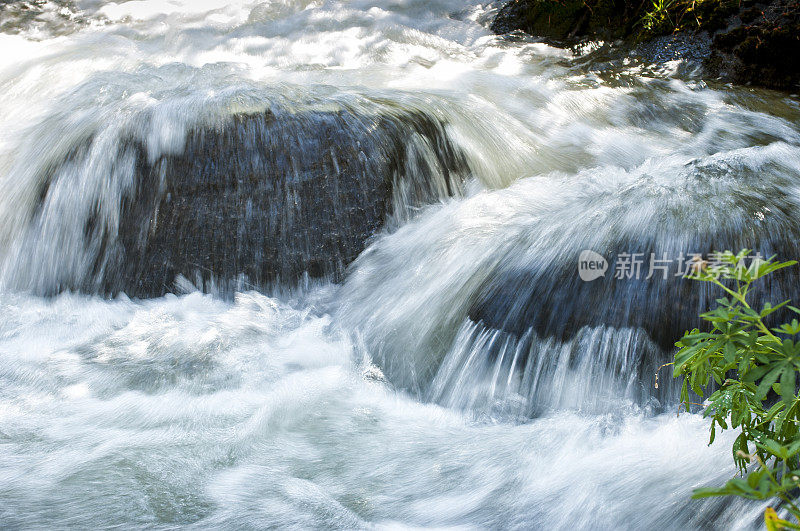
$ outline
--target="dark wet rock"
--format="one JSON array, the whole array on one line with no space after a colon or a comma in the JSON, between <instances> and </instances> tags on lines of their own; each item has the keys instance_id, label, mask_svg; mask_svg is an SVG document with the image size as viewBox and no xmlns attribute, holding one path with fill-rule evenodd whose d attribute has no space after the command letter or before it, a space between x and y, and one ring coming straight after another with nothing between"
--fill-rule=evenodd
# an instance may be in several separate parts
<instances>
[{"instance_id":1,"label":"dark wet rock","mask_svg":"<svg viewBox=\"0 0 800 531\"><path fill-rule=\"evenodd\" d=\"M600 326L640 328L648 334L651 340L666 351L670 351L685 331L706 324L699 321L698 315L714 307L716 299L723 294L715 286L686 279L680 274L677 258L691 259L686 252L682 257L679 249L662 246L656 241L632 241L615 245L613 249L597 249L609 262L605 276L588 282L578 278L578 256L565 264L547 264L532 256L526 268L518 266L504 271L483 288L469 314L474 322L521 337L534 330L539 336L566 340L574 336L585 326ZM779 272L759 282L758 289L754 290L751 303L758 309L768 302L776 304L788 299L797 300L800 296L800 269L794 267ZM708 259L715 249L741 249L747 246L747 237L717 234L694 238L686 247ZM800 255L800 248L792 241L784 241L764 235L758 239L761 256L778 255L778 259L787 260ZM618 278L615 269L618 259L628 260L621 253L641 253L640 276ZM667 256L667 279L658 268L648 280L652 252L657 260ZM778 312L770 317L775 324L788 317L788 312ZM709 241L718 242L710 246Z\"/></svg>"},{"instance_id":2,"label":"dark wet rock","mask_svg":"<svg viewBox=\"0 0 800 531\"><path fill-rule=\"evenodd\" d=\"M167 154L151 160L140 141L125 140L118 156L120 161L135 160L135 187L122 200L118 234L108 234L95 219L86 223L86 239L99 247L95 266L79 284L59 287L111 294L122 292L139 297L158 296L174 290L176 276L182 275L204 290L257 287L279 283L294 283L305 274L339 280L348 264L364 249L368 240L393 216L406 216L408 209L460 193L468 169L463 154L450 142L442 122L421 112L405 111L364 116L348 110L288 112L271 110L258 114L238 114L213 127L196 127L189 131L183 154Z\"/></svg>"},{"instance_id":3,"label":"dark wet rock","mask_svg":"<svg viewBox=\"0 0 800 531\"><path fill-rule=\"evenodd\" d=\"M497 33L502 34L520 30L558 45L571 45L585 39L623 39L649 61L658 62L680 59L703 61L707 74L725 81L791 90L800 85L800 0L743 1L707 0L696 2L675 2L662 11L654 11L651 3L617 0L559 1L551 0L514 0L501 7L490 28Z\"/></svg>"},{"instance_id":4,"label":"dark wet rock","mask_svg":"<svg viewBox=\"0 0 800 531\"><path fill-rule=\"evenodd\" d=\"M628 39L639 41L683 31L689 35L702 31L712 33L728 27L732 16L737 15L739 3L722 0L700 0L696 2L671 2L662 9L655 9L654 3L640 0L512 0L501 8L491 26L492 30L499 34L508 33L517 30L556 41L568 43L587 38L596 39Z\"/></svg>"},{"instance_id":5,"label":"dark wet rock","mask_svg":"<svg viewBox=\"0 0 800 531\"><path fill-rule=\"evenodd\" d=\"M603 38L613 38L622 37L630 33L641 3L635 0L597 0L586 2L579 0L556 1L552 0L512 0L501 8L491 26L492 31L499 34L507 33L518 30L559 43L566 43L582 37L589 36Z\"/></svg>"},{"instance_id":6,"label":"dark wet rock","mask_svg":"<svg viewBox=\"0 0 800 531\"><path fill-rule=\"evenodd\" d=\"M633 189L625 191L626 198L615 204L604 200L585 209L584 219L575 221L569 238L551 237L550 249L534 245L501 263L470 304L469 318L476 323L520 337L533 331L541 336L569 340L584 327L642 328L664 351L670 351L685 331L706 324L697 315L717 305L715 300L724 294L715 285L683 278L695 253L711 261L713 251L752 249L751 255L775 256L777 260L793 260L800 256L800 232L795 219L800 204L792 191L797 183L796 164L782 165L779 160L788 153L777 147L773 160L752 166L727 160L695 161L674 172L669 186L654 194ZM758 281L751 293L753 307L800 300L800 266L787 268ZM578 261L583 249L599 253L608 262L604 276L590 281L581 280ZM774 323L795 317L788 311L772 314ZM631 217L627 210L643 213Z\"/></svg>"},{"instance_id":7,"label":"dark wet rock","mask_svg":"<svg viewBox=\"0 0 800 531\"><path fill-rule=\"evenodd\" d=\"M726 80L741 83L747 83L781 89L792 90L800 84L800 0L777 0L769 3L753 3L743 9L739 15L740 22L729 29L715 35L713 41L713 53L707 64L710 72Z\"/></svg>"},{"instance_id":8,"label":"dark wet rock","mask_svg":"<svg viewBox=\"0 0 800 531\"><path fill-rule=\"evenodd\" d=\"M708 32L690 33L685 32L659 36L646 41L636 47L635 52L640 55L648 62L659 63L676 60L693 61L699 63L710 57L712 40Z\"/></svg>"}]
</instances>

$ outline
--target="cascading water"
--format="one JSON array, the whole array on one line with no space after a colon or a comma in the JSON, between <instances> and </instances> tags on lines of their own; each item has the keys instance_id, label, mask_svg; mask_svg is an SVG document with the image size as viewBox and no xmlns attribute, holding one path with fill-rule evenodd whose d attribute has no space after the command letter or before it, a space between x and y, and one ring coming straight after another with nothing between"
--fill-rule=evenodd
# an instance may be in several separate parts
<instances>
[{"instance_id":1,"label":"cascading water","mask_svg":"<svg viewBox=\"0 0 800 531\"><path fill-rule=\"evenodd\" d=\"M800 204L800 101L769 91L707 86L689 64L650 65L635 56L604 48L579 56L531 40L498 38L486 30L496 5L458 0L128 1L7 2L0 7L0 299L0 527L365 527L452 526L499 528L747 528L757 525L762 505L730 500L691 501L692 488L718 484L733 474L728 433L708 447L706 422L697 414L678 415L676 384L665 370L656 389L655 372L671 356L671 344L716 297L674 274L614 279L614 263L627 253L670 257L745 247L786 258L799 257L797 221ZM586 283L577 274L578 255L592 249L611 263L606 276ZM765 287L765 299L798 298L798 273L788 272Z\"/></svg>"}]
</instances>

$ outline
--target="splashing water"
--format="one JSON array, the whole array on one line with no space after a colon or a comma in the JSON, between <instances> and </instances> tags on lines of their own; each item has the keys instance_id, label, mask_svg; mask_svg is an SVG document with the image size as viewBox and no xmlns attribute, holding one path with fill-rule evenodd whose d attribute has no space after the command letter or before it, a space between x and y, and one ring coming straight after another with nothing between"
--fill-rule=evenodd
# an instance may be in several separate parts
<instances>
[{"instance_id":1,"label":"splashing water","mask_svg":"<svg viewBox=\"0 0 800 531\"><path fill-rule=\"evenodd\" d=\"M707 447L707 424L699 415L677 415L676 385L664 372L654 388L655 369L669 359L671 343L715 295L677 280L580 281L575 260L585 248L612 259L623 252L666 255L742 247L797 258L800 169L800 105L797 98L767 91L709 86L689 64L655 65L603 46L579 56L526 38L504 39L486 31L495 6L462 0L193 2L79 0L5 3L0 8L0 271L0 526L5 527L258 527L699 528L757 527L763 506L740 500L690 501L692 488L721 483L734 473L728 433ZM795 297L799 279L794 272L766 287L765 298Z\"/></svg>"}]
</instances>

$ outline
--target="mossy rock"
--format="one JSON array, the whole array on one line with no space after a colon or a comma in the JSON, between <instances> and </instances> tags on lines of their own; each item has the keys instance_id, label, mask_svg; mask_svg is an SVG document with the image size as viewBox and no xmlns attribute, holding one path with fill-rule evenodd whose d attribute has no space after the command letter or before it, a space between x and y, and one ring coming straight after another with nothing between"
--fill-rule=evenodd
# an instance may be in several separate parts
<instances>
[{"instance_id":1,"label":"mossy rock","mask_svg":"<svg viewBox=\"0 0 800 531\"><path fill-rule=\"evenodd\" d=\"M781 89L792 90L800 84L800 0L770 0L763 2L756 0L667 0L659 7L651 0L512 0L500 10L491 27L497 34L520 30L557 45L568 45L585 38L609 40L623 38L633 42L651 41L656 37L679 32L690 36L705 32L713 36L711 56L705 61L708 75L737 83L745 83Z\"/></svg>"},{"instance_id":2,"label":"mossy rock","mask_svg":"<svg viewBox=\"0 0 800 531\"><path fill-rule=\"evenodd\" d=\"M679 31L707 31L711 33L727 27L730 17L738 12L742 6L752 4L752 0L669 0L659 8L648 0L512 0L500 10L492 26L493 32L502 33L518 30L556 42L567 42L585 37L598 38L631 38L635 40L642 40Z\"/></svg>"},{"instance_id":3,"label":"mossy rock","mask_svg":"<svg viewBox=\"0 0 800 531\"><path fill-rule=\"evenodd\" d=\"M708 64L711 73L738 83L750 83L775 88L791 90L800 85L800 0L778 0L768 3L754 3L742 10L740 17L742 25L717 34L713 41L714 52Z\"/></svg>"},{"instance_id":4,"label":"mossy rock","mask_svg":"<svg viewBox=\"0 0 800 531\"><path fill-rule=\"evenodd\" d=\"M634 0L566 0L562 1L546 0L515 0L505 5L498 13L490 29L497 33L507 33L518 30L552 41L563 43L588 36L607 38L623 37L631 32L631 28L641 7L641 2Z\"/></svg>"}]
</instances>

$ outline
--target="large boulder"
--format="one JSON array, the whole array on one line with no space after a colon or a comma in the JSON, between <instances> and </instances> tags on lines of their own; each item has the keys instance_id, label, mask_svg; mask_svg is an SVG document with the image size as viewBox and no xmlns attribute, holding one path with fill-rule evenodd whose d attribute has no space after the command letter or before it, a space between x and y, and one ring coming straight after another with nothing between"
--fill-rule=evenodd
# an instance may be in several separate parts
<instances>
[{"instance_id":1,"label":"large boulder","mask_svg":"<svg viewBox=\"0 0 800 531\"><path fill-rule=\"evenodd\" d=\"M203 290L243 289L298 281L303 275L340 280L348 264L365 248L367 241L388 222L404 218L416 207L461 193L467 170L466 159L448 138L443 121L422 112L398 110L362 114L348 109L294 111L273 109L262 112L235 114L215 124L193 126L186 135L183 150L154 156L138 138L121 138L117 144L116 167L131 166L133 183L120 195L118 224L91 215L84 224L84 249L91 249L92 264L47 290L75 289L110 295L122 292L139 297L157 296L175 290L175 280L181 275ZM48 198L58 179L72 174L55 169L41 193L41 210L35 215L43 219L61 215ZM87 147L75 148L64 165L81 165Z\"/></svg>"},{"instance_id":2,"label":"large boulder","mask_svg":"<svg viewBox=\"0 0 800 531\"><path fill-rule=\"evenodd\" d=\"M703 325L697 314L712 307L723 292L711 284L689 280L683 276L694 253L711 260L711 251L747 249L783 260L800 257L798 169L797 147L780 141L767 145L718 154L691 161L679 156L656 160L627 172L615 167L593 168L574 176L531 177L502 190L483 193L433 212L376 241L356 260L342 291L341 319L361 331L361 337L390 382L442 404L471 406L477 399L469 382L482 381L487 405L499 401L526 415L549 403L582 405L580 395L590 402L606 391L616 409L622 397L644 404L652 398L673 404L679 390L663 372L665 382L655 391L653 379L658 367L671 360L675 343L685 331ZM800 268L792 266L760 281L752 294L753 307L800 298ZM592 279L579 274L582 252L593 251L606 259L605 276ZM776 321L792 316L773 314Z\"/></svg>"},{"instance_id":3,"label":"large boulder","mask_svg":"<svg viewBox=\"0 0 800 531\"><path fill-rule=\"evenodd\" d=\"M685 331L708 324L698 322L698 314L715 307L715 299L723 295L715 286L688 281L682 275L691 269L695 254L713 265L715 251L719 249L742 249L757 243L760 257L776 255L785 260L800 256L800 248L788 233L771 234L767 230L732 234L721 231L700 234L667 243L650 237L623 239L595 249L606 259L609 268L604 277L585 282L577 275L579 255L576 251L571 261L557 264L533 255L501 271L481 289L468 314L474 322L521 337L532 330L540 337L552 337L560 341L572 338L581 328L601 326L639 328L665 351L670 351ZM750 301L759 308L766 302L775 303L797 298L800 272L792 267L760 282ZM777 321L791 316L789 311L770 317ZM656 268L649 279L651 262Z\"/></svg>"}]
</instances>

